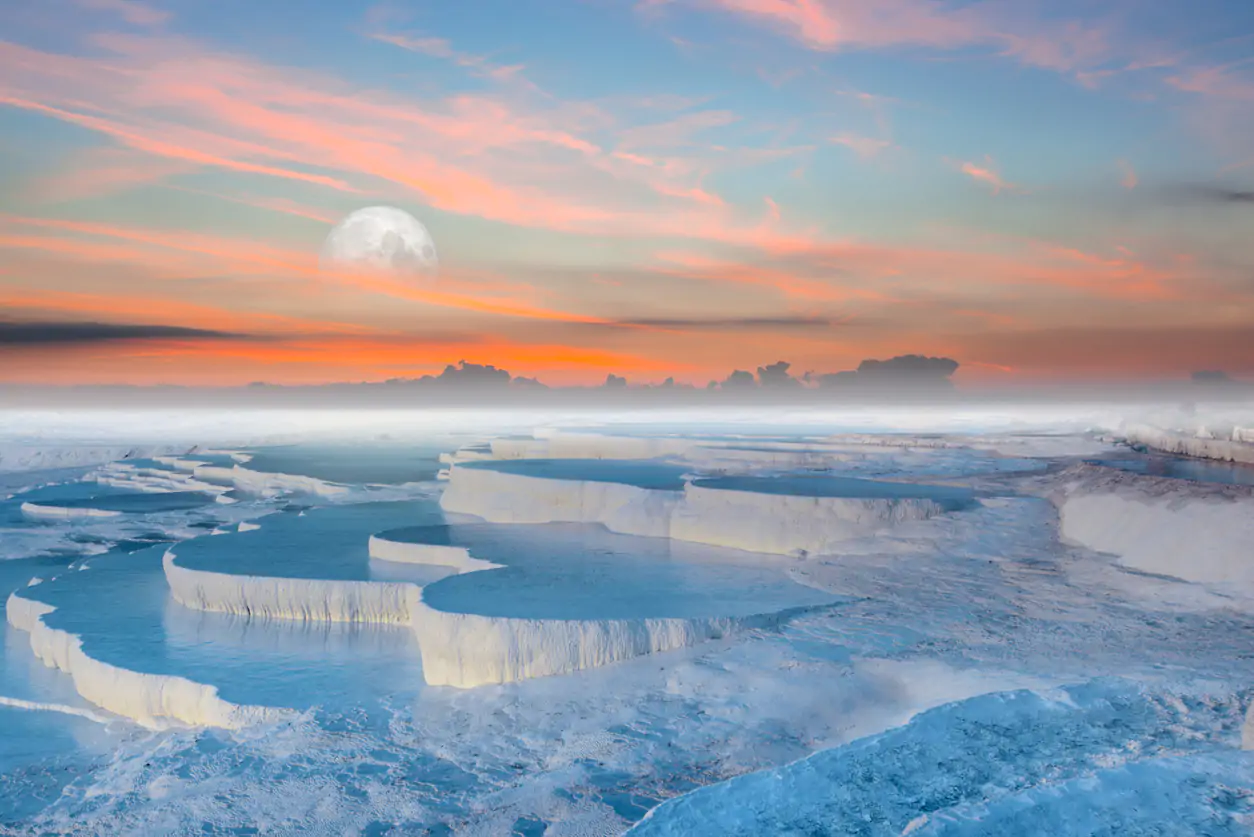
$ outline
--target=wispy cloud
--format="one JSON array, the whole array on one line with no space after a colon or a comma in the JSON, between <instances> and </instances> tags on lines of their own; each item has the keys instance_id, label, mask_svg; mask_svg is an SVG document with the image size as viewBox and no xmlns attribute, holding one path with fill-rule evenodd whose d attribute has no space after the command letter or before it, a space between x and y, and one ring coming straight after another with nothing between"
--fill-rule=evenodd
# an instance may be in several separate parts
<instances>
[{"instance_id":1,"label":"wispy cloud","mask_svg":"<svg viewBox=\"0 0 1254 837\"><path fill-rule=\"evenodd\" d=\"M69 202L91 198L98 198L160 183L171 177L195 171L197 164L172 158L155 156L128 148L96 147L77 152L53 172L37 176L26 185L24 192L29 199L37 203Z\"/></svg>"},{"instance_id":2,"label":"wispy cloud","mask_svg":"<svg viewBox=\"0 0 1254 837\"><path fill-rule=\"evenodd\" d=\"M451 62L472 72L476 75L505 83L517 83L532 89L538 89L523 76L525 68L522 64L504 65L494 63L485 56L459 51L445 38L379 31L368 34L371 39L417 53Z\"/></svg>"},{"instance_id":3,"label":"wispy cloud","mask_svg":"<svg viewBox=\"0 0 1254 837\"><path fill-rule=\"evenodd\" d=\"M720 159L744 167L789 155L790 149L723 149L713 152L714 163L665 155L665 149L694 148L694 135L737 119L728 111L696 111L651 124L622 126L604 111L558 104L515 104L506 97L460 94L442 100L418 101L376 91L361 91L325 75L272 68L248 59L208 51L190 41L110 35L94 39L104 56L83 58L41 52L10 44L0 44L0 102L92 130L134 151L187 165L296 181L349 193L403 188L439 210L522 226L584 235L661 235L743 242L748 223L700 181ZM616 145L610 150L585 136L589 127L612 131Z\"/></svg>"},{"instance_id":4,"label":"wispy cloud","mask_svg":"<svg viewBox=\"0 0 1254 837\"><path fill-rule=\"evenodd\" d=\"M849 133L842 133L831 138L832 142L846 147L854 151L861 158L872 158L877 156L882 152L892 147L892 143L886 139L871 137Z\"/></svg>"},{"instance_id":5,"label":"wispy cloud","mask_svg":"<svg viewBox=\"0 0 1254 837\"><path fill-rule=\"evenodd\" d=\"M1127 160L1119 160L1118 165L1121 175L1120 181L1122 186L1126 189L1135 189L1139 184L1139 179L1136 171L1132 165Z\"/></svg>"},{"instance_id":6,"label":"wispy cloud","mask_svg":"<svg viewBox=\"0 0 1254 837\"><path fill-rule=\"evenodd\" d=\"M991 157L986 156L980 163L968 161L957 164L958 169L969 177L990 187L995 195L1004 192L1024 192L1023 188L1003 178Z\"/></svg>"},{"instance_id":7,"label":"wispy cloud","mask_svg":"<svg viewBox=\"0 0 1254 837\"><path fill-rule=\"evenodd\" d=\"M1111 48L1105 31L1077 21L1054 21L1039 17L1015 16L1009 5L985 4L950 5L932 0L884 0L870 4L857 0L712 0L709 5L770 25L815 49L870 48L909 46L948 49L982 46L1030 65L1068 71L1098 65L1110 56Z\"/></svg>"}]
</instances>

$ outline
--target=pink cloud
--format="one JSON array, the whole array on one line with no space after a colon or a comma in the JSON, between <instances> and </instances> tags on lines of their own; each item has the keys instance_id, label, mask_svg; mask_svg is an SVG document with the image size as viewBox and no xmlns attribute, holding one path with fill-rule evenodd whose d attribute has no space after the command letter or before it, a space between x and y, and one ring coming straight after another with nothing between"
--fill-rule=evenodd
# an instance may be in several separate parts
<instances>
[{"instance_id":1,"label":"pink cloud","mask_svg":"<svg viewBox=\"0 0 1254 837\"><path fill-rule=\"evenodd\" d=\"M1026 65L1070 74L1090 84L1101 74L1167 66L1173 61L1152 44L1117 36L1107 26L1074 20L1059 20L1031 13L1027 6L1009 3L948 3L937 0L709 0L688 0L689 4L718 9L770 27L815 50L870 49L904 46L943 50L981 48ZM1110 69L1111 62L1120 62L1118 69Z\"/></svg>"},{"instance_id":2,"label":"pink cloud","mask_svg":"<svg viewBox=\"0 0 1254 837\"><path fill-rule=\"evenodd\" d=\"M986 156L983 162L978 164L970 161L961 163L958 167L960 171L975 180L986 184L992 187L993 194L999 194L1004 191L1015 192L1023 191L1021 187L1004 179L998 171L995 164L991 158Z\"/></svg>"},{"instance_id":3,"label":"pink cloud","mask_svg":"<svg viewBox=\"0 0 1254 837\"><path fill-rule=\"evenodd\" d=\"M322 75L271 68L246 59L208 52L191 42L112 35L94 39L112 57L79 59L0 43L0 102L93 130L135 151L183 163L296 180L352 193L401 185L438 209L519 225L579 234L696 236L740 240L745 223L700 181L711 167L700 159L658 155L658 146L689 143L696 132L730 123L736 116L724 111L700 111L660 123L618 130L619 149L607 150L585 137L585 127L612 128L614 119L596 108L559 103L526 104L483 95L461 95L433 102L415 101L376 91L361 91ZM721 149L713 152L723 165L743 165L789 153L787 149Z\"/></svg>"},{"instance_id":4,"label":"pink cloud","mask_svg":"<svg viewBox=\"0 0 1254 837\"><path fill-rule=\"evenodd\" d=\"M865 3L858 0L712 0L716 6L772 25L816 49L832 49L850 46L871 47L911 44L939 47L952 47L966 45L989 37L988 28L980 18L968 11L951 11L931 0L884 0L874 3Z\"/></svg>"},{"instance_id":5,"label":"pink cloud","mask_svg":"<svg viewBox=\"0 0 1254 837\"><path fill-rule=\"evenodd\" d=\"M1180 91L1212 98L1239 101L1254 101L1254 80L1236 70L1243 61L1227 65L1186 68L1181 72L1168 78L1168 84Z\"/></svg>"}]
</instances>

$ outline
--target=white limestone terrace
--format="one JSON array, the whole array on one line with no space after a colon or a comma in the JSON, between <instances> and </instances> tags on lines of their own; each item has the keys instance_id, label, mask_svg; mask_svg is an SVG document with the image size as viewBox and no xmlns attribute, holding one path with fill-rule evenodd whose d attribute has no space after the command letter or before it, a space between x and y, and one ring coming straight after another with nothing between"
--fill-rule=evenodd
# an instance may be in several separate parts
<instances>
[{"instance_id":1,"label":"white limestone terrace","mask_svg":"<svg viewBox=\"0 0 1254 837\"><path fill-rule=\"evenodd\" d=\"M261 447L247 451L206 451L183 457L160 457L161 465L186 472L197 480L231 489L252 496L268 498L286 494L299 494L326 500L348 500L355 490L372 487L400 487L424 483L436 479L441 454L446 453L450 445L427 442L387 446L369 442L354 444L322 442Z\"/></svg>"},{"instance_id":2,"label":"white limestone terrace","mask_svg":"<svg viewBox=\"0 0 1254 837\"><path fill-rule=\"evenodd\" d=\"M146 490L132 486L118 486L89 477L85 479L50 485L30 490L13 497L24 517L36 520L84 520L185 511L219 503L232 503L231 499L219 494L178 487L175 481L170 489Z\"/></svg>"},{"instance_id":3,"label":"white limestone terrace","mask_svg":"<svg viewBox=\"0 0 1254 837\"><path fill-rule=\"evenodd\" d=\"M108 660L86 647L82 635L50 622L58 613L58 608L37 598L41 592L37 586L12 593L6 603L6 617L9 625L28 634L33 653L48 666L57 668L70 676L78 693L86 700L105 710L145 726L158 729L177 724L237 729L259 723L278 721L291 717L292 713L276 707L242 705L222 699L216 687L184 677L136 670ZM94 590L87 595L98 596L102 591Z\"/></svg>"},{"instance_id":4,"label":"white limestone terrace","mask_svg":"<svg viewBox=\"0 0 1254 837\"><path fill-rule=\"evenodd\" d=\"M596 525L521 527L460 523L386 533L390 542L401 540L448 550L459 548L498 567L490 571L450 576L426 587L411 613L423 656L424 677L432 685L472 686L566 673L656 652L672 650L750 630L777 628L798 614L839 603L841 598L800 586L786 576L784 563L738 551L611 534Z\"/></svg>"},{"instance_id":5,"label":"white limestone terrace","mask_svg":"<svg viewBox=\"0 0 1254 837\"><path fill-rule=\"evenodd\" d=\"M1194 423L1188 426L1171 429L1145 424L1133 423L1125 426L1120 435L1128 444L1168 453L1246 464L1254 464L1254 428L1225 423L1207 425Z\"/></svg>"},{"instance_id":6,"label":"white limestone terrace","mask_svg":"<svg viewBox=\"0 0 1254 837\"><path fill-rule=\"evenodd\" d=\"M398 564L427 565L451 568L463 573L499 568L503 565L473 557L468 547L431 541L424 537L426 526L415 529L404 529L370 535L368 543L369 556L373 559ZM408 539L414 531L420 532L420 540L416 541Z\"/></svg>"},{"instance_id":7,"label":"white limestone terrace","mask_svg":"<svg viewBox=\"0 0 1254 837\"><path fill-rule=\"evenodd\" d=\"M87 477L100 484L118 488L155 493L182 491L193 491L216 496L224 495L232 489L227 486L217 485L195 479L189 472L167 467L147 467L141 463L125 462L108 463ZM159 466L164 457L153 457L153 463Z\"/></svg>"},{"instance_id":8,"label":"white limestone terrace","mask_svg":"<svg viewBox=\"0 0 1254 837\"><path fill-rule=\"evenodd\" d=\"M455 570L415 562L390 571L371 561L370 538L374 533L419 522L437 523L443 518L434 502L417 500L337 505L311 510L302 516L297 513L274 514L262 520L260 528L185 542L169 550L162 561L173 598L186 607L247 617L334 622L409 624L409 597L413 589Z\"/></svg>"},{"instance_id":9,"label":"white limestone terrace","mask_svg":"<svg viewBox=\"0 0 1254 837\"><path fill-rule=\"evenodd\" d=\"M1231 484L1135 473L1121 468L1096 464L1080 464L1057 475L1051 497L1059 509L1061 536L1091 550L1117 555L1120 564L1137 571L1176 578L1209 586L1226 596L1245 600L1244 607L1254 606L1254 567L1249 548L1254 542L1254 485Z\"/></svg>"},{"instance_id":10,"label":"white limestone terrace","mask_svg":"<svg viewBox=\"0 0 1254 837\"><path fill-rule=\"evenodd\" d=\"M679 546L689 560L676 560L675 549L664 542L617 537L597 527L546 527L542 530L480 525L432 525L392 529L363 537L362 525L379 524L381 514L418 514L397 508L372 510L354 506L318 509L297 520L277 515L256 531L185 543L166 553L163 565L173 598L185 607L257 618L411 625L418 640L425 683L463 688L566 673L727 636L738 631L773 628L800 612L834 603L835 597L793 584L779 567L764 567L761 557L699 554L701 547ZM364 568L359 552L350 557L327 541L355 536L373 562ZM306 577L281 577L273 573L284 568L301 571ZM292 559L271 560L280 543ZM605 541L617 538L617 549L608 549ZM363 520L347 526L354 513Z\"/></svg>"},{"instance_id":11,"label":"white limestone terrace","mask_svg":"<svg viewBox=\"0 0 1254 837\"><path fill-rule=\"evenodd\" d=\"M34 587L18 590L5 606L11 625L28 632L32 649L42 661L69 674L79 695L99 707L148 727L186 726L234 729L296 719L305 713L367 706L386 694L405 699L423 687L420 658L412 631L405 626L344 630L342 626L246 619L185 609L170 601L162 564L162 547L126 554L113 554L92 559L90 569L64 573Z\"/></svg>"},{"instance_id":12,"label":"white limestone terrace","mask_svg":"<svg viewBox=\"0 0 1254 837\"><path fill-rule=\"evenodd\" d=\"M284 494L307 494L322 497L334 497L347 494L350 489L346 486L335 484L312 477L259 471L247 468L241 465L226 466L197 464L191 471L193 478L213 484L227 484L238 490L255 496L272 497Z\"/></svg>"},{"instance_id":13,"label":"white limestone terrace","mask_svg":"<svg viewBox=\"0 0 1254 837\"><path fill-rule=\"evenodd\" d=\"M1111 450L1109 442L1041 432L992 436L896 433L892 434L799 432L790 435L737 433L677 435L671 429L638 436L615 428L539 428L531 435L499 438L442 455L439 479L448 480L455 465L467 462L544 459L643 460L681 464L703 474L750 474L773 471L836 471L849 476L891 477L931 475L948 478L1046 469L1048 457L1076 454L1077 443L1084 445L1080 453L1097 454Z\"/></svg>"},{"instance_id":14,"label":"white limestone terrace","mask_svg":"<svg viewBox=\"0 0 1254 837\"><path fill-rule=\"evenodd\" d=\"M846 540L867 535L906 520L922 520L975 503L973 492L959 488L820 475L687 479L685 467L656 461L577 460L503 460L455 464L440 503L445 511L472 515L494 523L598 523L617 533L695 542L758 552L801 556L831 552Z\"/></svg>"}]
</instances>

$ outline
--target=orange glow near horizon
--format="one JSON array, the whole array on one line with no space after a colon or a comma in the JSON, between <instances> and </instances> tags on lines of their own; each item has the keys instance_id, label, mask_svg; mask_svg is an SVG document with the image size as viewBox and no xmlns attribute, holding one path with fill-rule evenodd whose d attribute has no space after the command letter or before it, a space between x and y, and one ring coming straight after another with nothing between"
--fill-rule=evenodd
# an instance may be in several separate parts
<instances>
[{"instance_id":1,"label":"orange glow near horizon","mask_svg":"<svg viewBox=\"0 0 1254 837\"><path fill-rule=\"evenodd\" d=\"M434 373L462 358L554 384L599 384L609 372L637 382L708 382L784 359L794 374L848 371L864 359L914 353L955 358L960 382L1176 377L1204 368L1254 374L1254 301L1243 234L1250 188L1239 179L1254 152L1240 109L1254 97L1254 79L1243 62L1214 64L1146 37L1111 37L1110 22L905 0L884 8L851 0L742 0L639 4L634 43L679 14L736 25L760 48L724 60L762 61L714 92L695 74L687 95L607 83L581 54L534 53L505 64L466 49L455 33L408 31L371 16L340 42L352 63L298 60L286 45L260 56L229 37L188 30L178 10L120 0L75 0L91 9L55 49L42 37L0 39L0 112L13 153L0 163L11 190L0 196L0 382L229 384L374 380ZM338 219L371 204L403 207L430 227L441 262L436 277L320 269L318 250ZM902 90L831 88L854 49L870 67L892 59ZM1021 125L1037 95L1071 97L1076 123L1041 125L1032 139L984 124ZM983 91L994 65L1032 69L1006 77L1021 93L991 115ZM944 85L915 84L911 69L930 79L937 54L964 55ZM1152 116L1157 133L1131 148L1123 126ZM1215 172L1215 182L1171 192L1178 171ZM721 61L716 26L701 61ZM1090 105L1100 92L1108 118Z\"/></svg>"}]
</instances>

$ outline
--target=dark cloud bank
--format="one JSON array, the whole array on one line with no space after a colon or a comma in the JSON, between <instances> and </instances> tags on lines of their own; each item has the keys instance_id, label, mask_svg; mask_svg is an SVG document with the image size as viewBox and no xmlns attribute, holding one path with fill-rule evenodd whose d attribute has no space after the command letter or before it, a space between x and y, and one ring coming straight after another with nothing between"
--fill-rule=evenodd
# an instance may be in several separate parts
<instances>
[{"instance_id":1,"label":"dark cloud bank","mask_svg":"<svg viewBox=\"0 0 1254 837\"><path fill-rule=\"evenodd\" d=\"M113 324L93 322L20 322L0 321L0 346L36 346L85 345L130 340L186 339L205 340L230 340L249 339L247 335L225 332L165 325Z\"/></svg>"}]
</instances>

